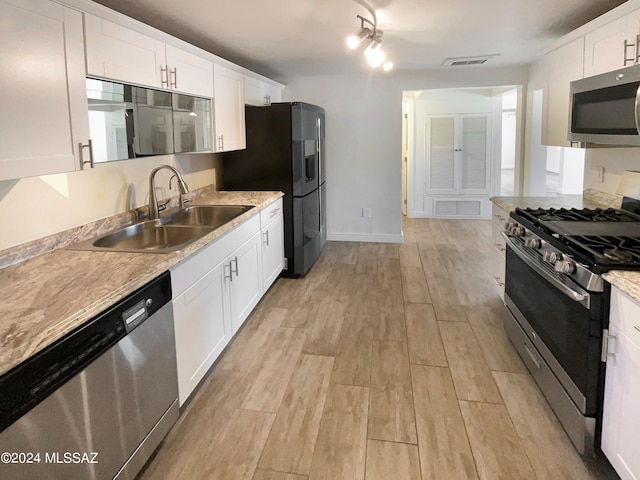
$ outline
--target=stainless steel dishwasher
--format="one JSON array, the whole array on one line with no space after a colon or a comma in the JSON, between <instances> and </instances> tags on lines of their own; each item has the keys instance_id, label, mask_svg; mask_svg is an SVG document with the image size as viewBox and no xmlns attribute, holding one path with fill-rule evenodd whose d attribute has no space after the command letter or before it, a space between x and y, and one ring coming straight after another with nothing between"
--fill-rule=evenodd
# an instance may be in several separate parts
<instances>
[{"instance_id":1,"label":"stainless steel dishwasher","mask_svg":"<svg viewBox=\"0 0 640 480\"><path fill-rule=\"evenodd\" d=\"M178 418L178 394L170 278L168 271L44 350L0 377L0 479L133 479Z\"/></svg>"}]
</instances>

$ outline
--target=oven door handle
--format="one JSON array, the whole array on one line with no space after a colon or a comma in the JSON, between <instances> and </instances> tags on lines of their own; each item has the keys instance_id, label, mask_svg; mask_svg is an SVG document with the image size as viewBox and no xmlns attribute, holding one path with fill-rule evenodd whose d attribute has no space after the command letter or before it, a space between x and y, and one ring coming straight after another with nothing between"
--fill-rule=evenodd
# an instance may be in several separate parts
<instances>
[{"instance_id":1,"label":"oven door handle","mask_svg":"<svg viewBox=\"0 0 640 480\"><path fill-rule=\"evenodd\" d=\"M590 308L590 294L583 290L575 290L562 282L535 263L514 243L512 239L503 232L500 232L506 241L506 244L517 254L519 258L535 271L543 277L564 294L573 300L581 304L586 308Z\"/></svg>"}]
</instances>

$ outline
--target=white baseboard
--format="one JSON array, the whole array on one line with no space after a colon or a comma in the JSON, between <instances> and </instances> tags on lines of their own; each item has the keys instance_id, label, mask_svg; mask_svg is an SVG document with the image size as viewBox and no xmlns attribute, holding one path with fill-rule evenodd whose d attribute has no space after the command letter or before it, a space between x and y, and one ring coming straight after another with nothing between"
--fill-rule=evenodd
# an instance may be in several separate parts
<instances>
[{"instance_id":1,"label":"white baseboard","mask_svg":"<svg viewBox=\"0 0 640 480\"><path fill-rule=\"evenodd\" d=\"M327 240L332 241L359 242L386 243L404 243L403 234L396 235L386 234L374 234L352 233L327 233Z\"/></svg>"}]
</instances>

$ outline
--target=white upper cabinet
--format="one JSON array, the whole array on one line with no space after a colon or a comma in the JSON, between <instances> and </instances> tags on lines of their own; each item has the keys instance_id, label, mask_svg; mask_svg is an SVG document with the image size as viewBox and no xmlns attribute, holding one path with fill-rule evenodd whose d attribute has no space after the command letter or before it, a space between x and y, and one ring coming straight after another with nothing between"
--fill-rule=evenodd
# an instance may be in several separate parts
<instances>
[{"instance_id":1,"label":"white upper cabinet","mask_svg":"<svg viewBox=\"0 0 640 480\"><path fill-rule=\"evenodd\" d=\"M244 78L244 101L246 105L261 106L269 105L272 103L281 102L281 89L280 87L269 82L245 75Z\"/></svg>"},{"instance_id":2,"label":"white upper cabinet","mask_svg":"<svg viewBox=\"0 0 640 480\"><path fill-rule=\"evenodd\" d=\"M202 96L209 98L213 97L213 63L198 56L170 45L166 45L166 61L169 68L169 77L170 87L177 90Z\"/></svg>"},{"instance_id":3,"label":"white upper cabinet","mask_svg":"<svg viewBox=\"0 0 640 480\"><path fill-rule=\"evenodd\" d=\"M611 71L640 63L640 10L636 10L595 30L585 36L584 67L584 76L587 77Z\"/></svg>"},{"instance_id":4,"label":"white upper cabinet","mask_svg":"<svg viewBox=\"0 0 640 480\"><path fill-rule=\"evenodd\" d=\"M87 70L88 75L152 87L174 90L210 98L213 96L213 64L208 60L126 27L90 14L85 14L85 23Z\"/></svg>"},{"instance_id":5,"label":"white upper cabinet","mask_svg":"<svg viewBox=\"0 0 640 480\"><path fill-rule=\"evenodd\" d=\"M244 75L215 63L214 68L214 101L215 123L215 152L220 152L238 150L246 148L244 101Z\"/></svg>"},{"instance_id":6,"label":"white upper cabinet","mask_svg":"<svg viewBox=\"0 0 640 480\"><path fill-rule=\"evenodd\" d=\"M84 85L84 67L82 13L47 0L0 0L0 43L2 47L0 58L0 89L3 93L0 114L0 180L73 171L81 168L79 143L87 143L89 135L86 97Z\"/></svg>"},{"instance_id":7,"label":"white upper cabinet","mask_svg":"<svg viewBox=\"0 0 640 480\"><path fill-rule=\"evenodd\" d=\"M583 78L584 37L581 37L548 53L543 60L543 66L545 70L546 82L543 99L543 113L542 144L551 146L570 147L571 145L568 139L570 96L570 82Z\"/></svg>"}]
</instances>

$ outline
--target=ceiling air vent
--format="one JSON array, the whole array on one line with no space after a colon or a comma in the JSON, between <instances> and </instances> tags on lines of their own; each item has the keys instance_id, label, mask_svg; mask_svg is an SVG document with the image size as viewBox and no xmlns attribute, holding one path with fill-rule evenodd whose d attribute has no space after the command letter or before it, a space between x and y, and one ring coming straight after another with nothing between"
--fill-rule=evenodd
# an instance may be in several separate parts
<instances>
[{"instance_id":1,"label":"ceiling air vent","mask_svg":"<svg viewBox=\"0 0 640 480\"><path fill-rule=\"evenodd\" d=\"M493 54L491 55L487 55L471 57L460 57L448 58L443 61L442 65L447 67L462 66L481 65L493 58L497 56L497 54Z\"/></svg>"}]
</instances>

